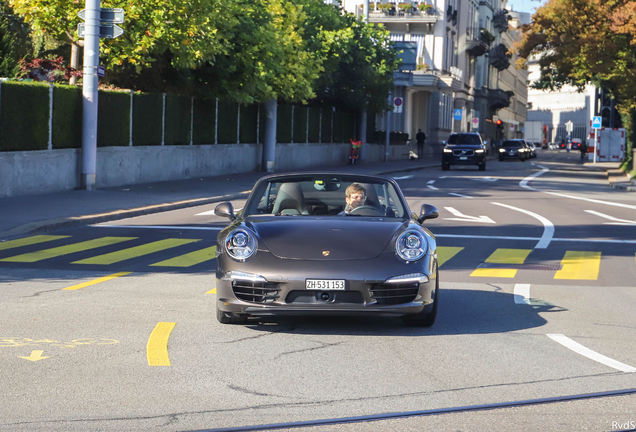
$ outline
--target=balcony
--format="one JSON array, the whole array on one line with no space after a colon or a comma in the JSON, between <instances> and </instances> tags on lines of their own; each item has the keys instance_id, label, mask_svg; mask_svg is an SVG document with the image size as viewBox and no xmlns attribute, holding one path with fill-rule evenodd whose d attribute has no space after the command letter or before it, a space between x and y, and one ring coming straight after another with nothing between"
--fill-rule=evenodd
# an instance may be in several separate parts
<instances>
[{"instance_id":1,"label":"balcony","mask_svg":"<svg viewBox=\"0 0 636 432\"><path fill-rule=\"evenodd\" d=\"M488 104L489 108L495 111L509 106L512 95L508 92L501 89L487 89L486 94L488 100Z\"/></svg>"},{"instance_id":2,"label":"balcony","mask_svg":"<svg viewBox=\"0 0 636 432\"><path fill-rule=\"evenodd\" d=\"M421 11L414 8L408 11L397 10L393 9L378 10L370 11L369 14L369 20L371 23L420 24L435 24L438 20L438 12L435 8L431 8L425 11Z\"/></svg>"},{"instance_id":3,"label":"balcony","mask_svg":"<svg viewBox=\"0 0 636 432\"><path fill-rule=\"evenodd\" d=\"M508 22L511 18L508 14L508 10L501 10L494 15L492 20L492 24L495 29L500 33L508 30L509 26Z\"/></svg>"},{"instance_id":4,"label":"balcony","mask_svg":"<svg viewBox=\"0 0 636 432\"><path fill-rule=\"evenodd\" d=\"M490 51L490 45L494 38L487 30L483 29L479 29L475 28L472 32L467 33L466 48L466 53L474 57L479 57Z\"/></svg>"},{"instance_id":5,"label":"balcony","mask_svg":"<svg viewBox=\"0 0 636 432\"><path fill-rule=\"evenodd\" d=\"M505 44L500 44L490 49L489 58L489 64L491 65L500 71L507 69L510 65L510 60L511 54L508 53L508 49Z\"/></svg>"}]
</instances>

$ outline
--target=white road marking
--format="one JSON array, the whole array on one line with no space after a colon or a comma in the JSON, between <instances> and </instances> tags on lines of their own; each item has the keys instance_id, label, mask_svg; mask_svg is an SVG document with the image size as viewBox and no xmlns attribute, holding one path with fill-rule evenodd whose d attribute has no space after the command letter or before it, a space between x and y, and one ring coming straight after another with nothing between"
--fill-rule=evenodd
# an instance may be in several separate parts
<instances>
[{"instance_id":1,"label":"white road marking","mask_svg":"<svg viewBox=\"0 0 636 432\"><path fill-rule=\"evenodd\" d=\"M408 175L410 176L394 177L392 178L395 180L399 180L413 178L414 176L412 175Z\"/></svg>"},{"instance_id":2,"label":"white road marking","mask_svg":"<svg viewBox=\"0 0 636 432\"><path fill-rule=\"evenodd\" d=\"M215 230L219 231L223 229L223 227L196 227L174 226L154 226L132 225L106 225L96 224L94 225L90 225L91 227L108 228L131 228L154 229L162 229L185 230Z\"/></svg>"},{"instance_id":3,"label":"white road marking","mask_svg":"<svg viewBox=\"0 0 636 432\"><path fill-rule=\"evenodd\" d=\"M542 236L539 242L535 245L535 249L543 249L547 248L549 244L553 237L555 229L554 225L546 218L533 212L504 204L493 202L492 204L504 207L527 214L539 220L544 226L544 231Z\"/></svg>"},{"instance_id":4,"label":"white road marking","mask_svg":"<svg viewBox=\"0 0 636 432\"><path fill-rule=\"evenodd\" d=\"M448 194L453 195L458 197L469 198L474 198L472 197L460 194L454 193L450 193Z\"/></svg>"},{"instance_id":5,"label":"white road marking","mask_svg":"<svg viewBox=\"0 0 636 432\"><path fill-rule=\"evenodd\" d=\"M474 178L471 180L478 181L484 181L493 182L498 181L498 178L486 177L482 177L484 178Z\"/></svg>"},{"instance_id":6,"label":"white road marking","mask_svg":"<svg viewBox=\"0 0 636 432\"><path fill-rule=\"evenodd\" d=\"M614 222L606 222L603 224L620 225L636 225L636 221L635 221L620 219L598 212L591 210L584 210L585 212L599 216L609 220L616 221Z\"/></svg>"},{"instance_id":7,"label":"white road marking","mask_svg":"<svg viewBox=\"0 0 636 432\"><path fill-rule=\"evenodd\" d=\"M434 180L430 180L426 183L428 184L432 184L436 181Z\"/></svg>"},{"instance_id":8,"label":"white road marking","mask_svg":"<svg viewBox=\"0 0 636 432\"><path fill-rule=\"evenodd\" d=\"M502 236L471 235L440 234L436 233L434 237L447 238L483 239L503 240L524 241L536 241L541 240L541 238L533 237L524 237ZM570 238L552 238L551 241L558 242L574 242L597 243L624 244L636 244L636 240L623 240L601 239L592 239L582 238L578 239Z\"/></svg>"},{"instance_id":9,"label":"white road marking","mask_svg":"<svg viewBox=\"0 0 636 432\"><path fill-rule=\"evenodd\" d=\"M497 223L490 218L486 216L473 216L465 215L460 212L452 207L446 207L444 208L457 217L455 218L444 218L444 220L452 220L468 222L489 223L493 224Z\"/></svg>"},{"instance_id":10,"label":"white road marking","mask_svg":"<svg viewBox=\"0 0 636 432\"><path fill-rule=\"evenodd\" d=\"M529 296L530 288L531 284L515 284L514 291L514 300L515 304L523 304L530 305Z\"/></svg>"},{"instance_id":11,"label":"white road marking","mask_svg":"<svg viewBox=\"0 0 636 432\"><path fill-rule=\"evenodd\" d=\"M585 201L600 204L619 207L632 209L636 209L636 206L634 205L625 204L586 198L574 196L553 192L551 192L531 187L527 185L528 181L529 181L549 171L549 169L539 165L535 165L543 170L533 174L527 177L520 182L520 186L530 190L544 193L556 196Z\"/></svg>"},{"instance_id":12,"label":"white road marking","mask_svg":"<svg viewBox=\"0 0 636 432\"><path fill-rule=\"evenodd\" d=\"M636 368L622 363L605 356L585 347L569 338L561 334L547 334L548 337L569 349L590 359L620 371L628 373L636 373Z\"/></svg>"},{"instance_id":13,"label":"white road marking","mask_svg":"<svg viewBox=\"0 0 636 432\"><path fill-rule=\"evenodd\" d=\"M438 188L434 186L430 185L427 185L427 188L434 190L438 190Z\"/></svg>"}]
</instances>

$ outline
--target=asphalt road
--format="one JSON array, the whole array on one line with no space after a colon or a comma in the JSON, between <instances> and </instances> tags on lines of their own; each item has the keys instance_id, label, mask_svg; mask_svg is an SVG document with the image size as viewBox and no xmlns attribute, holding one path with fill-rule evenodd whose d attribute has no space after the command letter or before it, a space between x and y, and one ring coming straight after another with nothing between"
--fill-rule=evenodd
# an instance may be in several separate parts
<instances>
[{"instance_id":1,"label":"asphalt road","mask_svg":"<svg viewBox=\"0 0 636 432\"><path fill-rule=\"evenodd\" d=\"M430 330L404 327L400 320L388 318L306 318L238 326L220 325L215 318L214 245L217 232L228 222L210 214L214 204L95 225L53 231L0 244L0 302L4 311L0 336L1 391L0 426L1 430L203 430L301 422L312 422L296 429L325 431L430 430L497 431L520 430L626 430L635 428L636 372L636 195L608 188L605 173L581 168L577 153L541 152L534 162L490 161L485 173L472 168L429 169L396 175L413 211L426 202L439 208L441 217L426 224L438 237L441 288L438 320Z\"/></svg>"}]
</instances>

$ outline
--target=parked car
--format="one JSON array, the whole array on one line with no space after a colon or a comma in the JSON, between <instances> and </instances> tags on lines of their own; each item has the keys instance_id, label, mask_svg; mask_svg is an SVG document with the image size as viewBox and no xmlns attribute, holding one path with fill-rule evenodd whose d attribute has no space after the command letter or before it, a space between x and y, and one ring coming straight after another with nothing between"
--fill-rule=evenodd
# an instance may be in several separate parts
<instances>
[{"instance_id":1,"label":"parked car","mask_svg":"<svg viewBox=\"0 0 636 432\"><path fill-rule=\"evenodd\" d=\"M529 151L524 141L519 139L514 139L510 140L504 140L501 147L499 149L499 153L498 155L499 161L503 161L506 159L519 159L520 161L524 161L529 158Z\"/></svg>"},{"instance_id":2,"label":"parked car","mask_svg":"<svg viewBox=\"0 0 636 432\"><path fill-rule=\"evenodd\" d=\"M422 225L426 220L438 217L438 210L432 205L422 204L419 216L411 211L396 181L387 177L336 173L292 173L266 176L257 181L242 210L235 213L231 203L225 202L216 207L215 214L229 219L232 223L220 232L217 239L216 300L217 320L224 324L246 323L250 317L325 315L368 315L401 317L409 324L428 327L434 323L438 307L439 283L435 237Z\"/></svg>"},{"instance_id":3,"label":"parked car","mask_svg":"<svg viewBox=\"0 0 636 432\"><path fill-rule=\"evenodd\" d=\"M480 171L486 170L486 159L487 149L479 133L468 133L454 133L449 136L448 142L442 141L445 146L443 150L441 166L442 170L448 170L451 165L477 165Z\"/></svg>"},{"instance_id":4,"label":"parked car","mask_svg":"<svg viewBox=\"0 0 636 432\"><path fill-rule=\"evenodd\" d=\"M573 138L571 142L571 149L579 149L581 146L582 140L578 138Z\"/></svg>"}]
</instances>

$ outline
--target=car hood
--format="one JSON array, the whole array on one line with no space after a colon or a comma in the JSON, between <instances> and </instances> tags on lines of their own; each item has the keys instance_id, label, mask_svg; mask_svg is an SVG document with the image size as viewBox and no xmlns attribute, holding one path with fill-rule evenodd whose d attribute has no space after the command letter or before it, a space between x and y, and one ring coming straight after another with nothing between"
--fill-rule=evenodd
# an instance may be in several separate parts
<instances>
[{"instance_id":1,"label":"car hood","mask_svg":"<svg viewBox=\"0 0 636 432\"><path fill-rule=\"evenodd\" d=\"M453 145L448 145L445 147L453 150L464 149L469 149L474 150L482 148L482 146L473 144L451 144Z\"/></svg>"},{"instance_id":2,"label":"car hood","mask_svg":"<svg viewBox=\"0 0 636 432\"><path fill-rule=\"evenodd\" d=\"M351 216L318 218L303 218L295 216L281 216L273 218L250 220L246 223L257 233L259 239L273 255L285 259L316 260L355 260L370 259L378 256L383 252L397 231L403 230L409 223L404 221L391 221Z\"/></svg>"}]
</instances>

